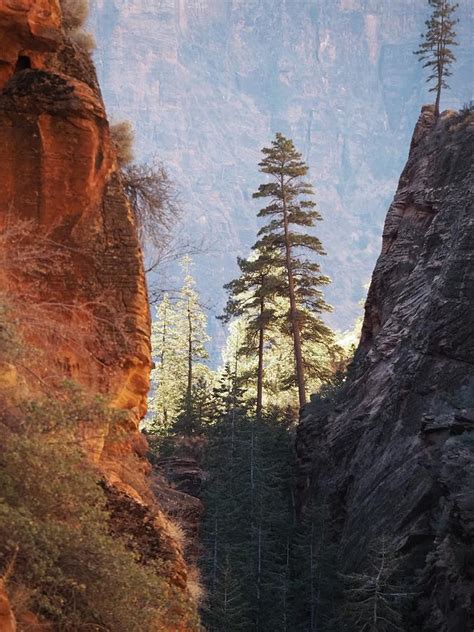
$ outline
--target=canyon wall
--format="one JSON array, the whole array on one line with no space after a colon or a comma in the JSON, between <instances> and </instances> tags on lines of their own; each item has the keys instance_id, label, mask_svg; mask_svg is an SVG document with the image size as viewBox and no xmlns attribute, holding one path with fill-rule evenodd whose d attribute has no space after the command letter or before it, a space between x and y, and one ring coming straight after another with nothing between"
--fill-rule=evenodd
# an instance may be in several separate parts
<instances>
[{"instance_id":1,"label":"canyon wall","mask_svg":"<svg viewBox=\"0 0 474 632\"><path fill-rule=\"evenodd\" d=\"M334 398L315 398L305 407L297 436L299 503L302 512L312 497L327 497L332 515L333 537L338 541L345 571L353 572L364 568L370 546L384 535L398 551L400 571L417 596L412 610L413 630L428 632L471 632L474 621L474 577L473 572L474 494L474 293L473 114L446 112L436 123L431 105L423 109L411 142L410 154L385 222L382 251L375 268L367 300L361 341L345 384Z\"/></svg>"},{"instance_id":2,"label":"canyon wall","mask_svg":"<svg viewBox=\"0 0 474 632\"><path fill-rule=\"evenodd\" d=\"M96 461L103 475L114 532L136 540L143 556L171 561L172 582L185 592L187 584L187 571L182 551L169 522L155 498L147 480L150 466L143 457L148 446L138 426L146 411L150 367L150 319L143 263L134 218L123 189L104 105L90 55L70 38L63 28L59 0L0 0L0 226L3 248L10 247L11 258L3 252L0 293L12 302L12 318L31 349L31 356L18 372L0 362L0 376L10 375L9 388L23 379L45 394L61 380L69 379L90 393L103 395L120 414L120 424L98 418L92 425L78 426L78 432L91 460ZM164 481L154 482L166 491ZM37 256L37 270L30 260Z\"/></svg>"},{"instance_id":3,"label":"canyon wall","mask_svg":"<svg viewBox=\"0 0 474 632\"><path fill-rule=\"evenodd\" d=\"M69 332L84 330L86 350L69 335L61 337L59 330L51 332L49 365L59 365L62 374L111 397L118 408L130 410L130 421L136 425L145 412L151 362L149 336L150 321L141 252L131 211L121 187L104 107L93 66L88 55L65 38L61 28L58 2L0 2L1 47L0 52L0 153L1 159L0 226L5 232L22 222L32 230L31 238L41 235L63 254L64 270L56 269L41 287L41 301L56 305ZM35 343L44 344L48 338L47 322L38 327ZM31 279L21 277L21 270L14 270L16 284L33 284ZM101 437L95 447L97 458L105 457Z\"/></svg>"},{"instance_id":4,"label":"canyon wall","mask_svg":"<svg viewBox=\"0 0 474 632\"><path fill-rule=\"evenodd\" d=\"M349 328L362 311L361 305L378 253L384 215L404 163L421 102L429 102L424 70L414 55L430 6L421 0L165 0L95 0L89 25L97 35L98 47L94 55L107 107L116 119L129 119L136 128L137 158L145 161L155 154L163 160L177 182L185 212L182 232L204 239L206 250L197 260L196 270L204 303L219 312L225 296L221 286L237 274L236 255L246 256L255 240L259 202L250 197L263 180L257 169L261 150L278 131L292 138L310 167L309 179L315 184L317 206L324 219L316 229L329 255L320 262L334 282L324 291L335 310L329 317L333 327ZM457 57L449 91L444 92L442 107L459 108L472 97L473 49L472 31L473 7L471 0L460 0Z\"/></svg>"}]
</instances>

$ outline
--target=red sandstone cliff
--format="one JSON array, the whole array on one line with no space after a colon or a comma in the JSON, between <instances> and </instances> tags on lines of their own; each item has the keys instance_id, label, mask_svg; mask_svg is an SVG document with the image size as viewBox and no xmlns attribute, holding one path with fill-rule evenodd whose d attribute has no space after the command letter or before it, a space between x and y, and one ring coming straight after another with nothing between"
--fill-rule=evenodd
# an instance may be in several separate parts
<instances>
[{"instance_id":1,"label":"red sandstone cliff","mask_svg":"<svg viewBox=\"0 0 474 632\"><path fill-rule=\"evenodd\" d=\"M116 336L111 340L111 332L101 332L103 340L96 340L87 359L79 357L72 345L60 344L50 362L59 362L72 379L113 395L116 405L133 411L137 420L145 413L150 364L149 315L142 259L132 215L119 182L114 154L111 148L108 124L93 67L87 55L66 41L60 28L59 9L56 1L2 1L0 5L0 153L2 161L0 196L0 228L21 220L32 221L36 228L52 235L55 243L67 249L68 268L64 275L48 281L42 288L42 298L76 308L70 311L70 319L79 319L90 311L90 321L77 326L103 321L105 325L112 315L117 326L125 329L126 336ZM96 307L109 310L101 315L94 313ZM32 69L22 67L25 59Z\"/></svg>"},{"instance_id":2,"label":"red sandstone cliff","mask_svg":"<svg viewBox=\"0 0 474 632\"><path fill-rule=\"evenodd\" d=\"M44 350L46 359L37 378L48 385L56 375L71 378L85 388L108 396L114 407L127 411L119 433L100 421L92 430L79 430L92 459L99 464L106 480L114 531L134 535L149 555L172 561L174 582L185 591L187 572L180 547L145 481L149 467L143 457L147 445L137 427L145 412L150 370L150 320L142 256L131 211L122 188L116 159L110 140L109 127L94 68L88 54L69 41L62 28L59 0L0 0L0 230L4 234L23 226L23 234L12 247L13 258L36 245L42 251L49 249L54 266L44 278L28 275L28 266L8 265L0 272L0 291L17 294L37 300L40 318L34 327L19 314L19 325L30 344ZM12 386L18 377L12 367L0 365L0 386ZM35 303L28 308L34 313Z\"/></svg>"}]
</instances>

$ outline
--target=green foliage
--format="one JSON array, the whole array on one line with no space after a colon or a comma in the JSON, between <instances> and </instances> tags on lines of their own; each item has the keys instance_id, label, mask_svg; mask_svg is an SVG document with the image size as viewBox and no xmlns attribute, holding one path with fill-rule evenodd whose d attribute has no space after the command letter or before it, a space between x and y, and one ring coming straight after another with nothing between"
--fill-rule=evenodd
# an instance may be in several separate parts
<instances>
[{"instance_id":1,"label":"green foliage","mask_svg":"<svg viewBox=\"0 0 474 632\"><path fill-rule=\"evenodd\" d=\"M291 438L283 419L266 415L259 419L247 417L239 399L235 397L236 405L231 405L221 420L208 428L205 466L209 475L203 494L206 511L202 531L206 554L203 561L203 569L209 592L209 606L204 614L209 631L240 630L290 630L284 623L287 616L289 587L289 568L288 549L294 517L291 503L292 461ZM232 386L226 395L232 394Z\"/></svg>"},{"instance_id":2,"label":"green foliage","mask_svg":"<svg viewBox=\"0 0 474 632\"><path fill-rule=\"evenodd\" d=\"M274 298L281 281L277 274L278 263L274 258L270 250L256 252L256 256L245 260L238 257L238 264L241 271L241 276L225 286L229 294L229 298L224 313L221 319L227 322L236 317L244 317L246 325L245 332L245 340L239 351L248 357L257 356L257 399L256 414L260 417L263 401L264 353L267 331L269 327L276 319L276 312L274 302Z\"/></svg>"},{"instance_id":3,"label":"green foliage","mask_svg":"<svg viewBox=\"0 0 474 632\"><path fill-rule=\"evenodd\" d=\"M207 320L195 287L195 281L189 272L190 260L186 258L183 262L185 278L176 302L172 303L166 294L157 310L157 317L152 327L152 351L155 364L155 368L152 373L152 384L153 392L150 404L152 415L150 426L154 433L164 434L172 427L179 432L196 432L198 426L204 420L202 407L204 393L212 390L212 373L198 361L207 359L206 345L209 339L206 332Z\"/></svg>"},{"instance_id":4,"label":"green foliage","mask_svg":"<svg viewBox=\"0 0 474 632\"><path fill-rule=\"evenodd\" d=\"M295 630L319 630L330 631L340 603L340 580L337 574L338 567L337 548L331 540L332 534L332 525L329 512L329 507L324 498L311 498L303 516L295 528L292 541L292 557L291 596Z\"/></svg>"},{"instance_id":5,"label":"green foliage","mask_svg":"<svg viewBox=\"0 0 474 632\"><path fill-rule=\"evenodd\" d=\"M352 632L403 632L403 612L410 595L397 577L400 566L400 561L392 544L387 537L383 536L371 544L365 569L359 572L343 575L342 578L345 584L345 606L343 616L344 625Z\"/></svg>"},{"instance_id":6,"label":"green foliage","mask_svg":"<svg viewBox=\"0 0 474 632\"><path fill-rule=\"evenodd\" d=\"M177 327L178 339L184 341L182 354L185 358L187 366L191 362L206 359L208 356L205 344L210 340L206 332L207 320L200 303L200 299L195 287L195 281L190 272L191 261L188 257L183 260L183 267L185 274L184 282L179 294L178 300L176 305L178 317Z\"/></svg>"},{"instance_id":7,"label":"green foliage","mask_svg":"<svg viewBox=\"0 0 474 632\"><path fill-rule=\"evenodd\" d=\"M246 606L243 596L243 589L242 582L234 576L230 552L224 549L223 558L223 562L215 561L215 566L213 569L213 590L210 602L205 611L209 631L244 632L249 629L250 623Z\"/></svg>"},{"instance_id":8,"label":"green foliage","mask_svg":"<svg viewBox=\"0 0 474 632\"><path fill-rule=\"evenodd\" d=\"M15 430L2 426L3 441L0 450L0 559L4 568L16 554L9 582L13 590L24 585L33 589L27 606L62 630L77 630L89 625L119 632L157 630L174 619L194 621L193 608L170 582L166 565L155 562L143 566L125 543L109 534L105 495L99 483L99 476L85 459L74 436L78 421L85 424L89 418L96 428L99 419L110 418L115 414L105 409L100 399L90 402L69 386L59 400L28 401L20 406L13 419L1 419Z\"/></svg>"},{"instance_id":9,"label":"green foliage","mask_svg":"<svg viewBox=\"0 0 474 632\"><path fill-rule=\"evenodd\" d=\"M439 114L439 106L441 90L449 87L445 78L451 76L450 66L456 59L452 48L457 45L455 27L458 20L452 18L459 5L451 3L447 0L427 0L433 12L430 19L426 21L426 32L422 36L422 41L418 49L415 53L423 63L423 67L429 69L428 82L433 84L429 91L437 93L435 111L437 117Z\"/></svg>"},{"instance_id":10,"label":"green foliage","mask_svg":"<svg viewBox=\"0 0 474 632\"><path fill-rule=\"evenodd\" d=\"M263 406L267 411L274 409L284 410L288 407L297 409L298 396L295 382L293 342L291 336L280 329L278 322L274 325L267 326L264 351ZM246 318L242 316L231 322L226 348L224 352L224 362L234 367L241 387L245 390L243 396L248 405L254 405L256 394L257 358L254 346L250 345ZM308 392L319 392L324 384L326 392L338 386L341 380L338 373L347 362L347 352L336 344L326 346L303 338L302 347L306 370ZM274 304L276 316L286 314L286 303L281 299L276 299Z\"/></svg>"},{"instance_id":11,"label":"green foliage","mask_svg":"<svg viewBox=\"0 0 474 632\"><path fill-rule=\"evenodd\" d=\"M333 331L320 319L320 314L331 309L324 299L321 287L329 283L329 278L321 273L320 266L314 258L325 254L320 240L309 232L322 217L316 209L316 204L311 198L313 191L311 185L302 179L308 174L308 168L291 140L278 133L271 147L263 149L264 158L259 164L261 172L269 176L269 181L261 185L255 194L254 198L268 198L269 204L260 210L258 217L267 218L268 223L260 229L254 249L263 252L271 252L275 274L279 280L275 285L275 296L287 301L286 315L280 321L281 330L293 338L295 365L294 382L298 385L300 406L306 402L305 375L310 364L309 357L303 358L301 339L328 346L333 343Z\"/></svg>"},{"instance_id":12,"label":"green foliage","mask_svg":"<svg viewBox=\"0 0 474 632\"><path fill-rule=\"evenodd\" d=\"M186 391L179 402L179 412L173 424L173 432L193 435L201 433L212 420L214 415L214 407L215 403L213 394L214 382L215 377L213 373L208 367L199 364L194 367L193 372L194 374L190 397Z\"/></svg>"},{"instance_id":13,"label":"green foliage","mask_svg":"<svg viewBox=\"0 0 474 632\"><path fill-rule=\"evenodd\" d=\"M308 234L307 230L314 227L316 221L321 221L322 217L316 209L316 204L311 198L313 191L311 185L301 179L308 173L308 166L302 161L300 153L296 151L292 141L278 133L270 148L262 149L265 157L260 164L262 173L269 174L271 181L261 185L254 195L255 198L269 198L270 203L258 213L259 217L269 218L269 223L259 230L259 239L255 245L255 249L264 251L268 249L274 254L273 265L280 271L287 271L291 268L296 286L295 290L299 309L306 309L316 314L331 309L325 303L319 287L329 283L329 279L321 274L319 264L302 256L304 250L321 256L325 254L320 240L315 236ZM278 295L288 299L289 289L287 280L283 279L278 288ZM312 324L319 330L320 322L315 320ZM287 261L288 245L290 249L290 260ZM304 322L304 313L299 317Z\"/></svg>"},{"instance_id":14,"label":"green foliage","mask_svg":"<svg viewBox=\"0 0 474 632\"><path fill-rule=\"evenodd\" d=\"M270 251L256 251L255 256L248 259L237 258L237 262L241 272L240 277L223 286L230 294L224 314L221 318L224 322L228 322L232 319L246 314L248 324L254 331L258 331L260 325L266 325L274 320L275 314L271 302L268 310L262 309L261 304L267 298L272 299L280 282L277 275L278 260L274 259Z\"/></svg>"},{"instance_id":15,"label":"green foliage","mask_svg":"<svg viewBox=\"0 0 474 632\"><path fill-rule=\"evenodd\" d=\"M171 424L179 413L180 401L185 388L186 378L186 368L178 348L178 334L176 325L178 316L176 309L166 293L157 309L155 319L152 325L152 351L155 367L151 374L151 379L153 391L150 403L150 409L153 415L152 422L153 432L161 434L168 431Z\"/></svg>"},{"instance_id":16,"label":"green foliage","mask_svg":"<svg viewBox=\"0 0 474 632\"><path fill-rule=\"evenodd\" d=\"M237 352L248 359L256 358L256 367L247 374L255 380L257 417L261 413L264 397L273 381L272 402L275 393L298 387L300 405L306 400L306 379L324 382L331 378L326 359L336 353L334 333L320 318L321 312L331 310L324 300L321 287L330 281L322 273L315 257L324 253L320 240L308 232L321 217L312 200L313 188L301 178L308 173L308 168L290 140L278 133L270 148L263 148L264 159L259 163L261 172L270 176L270 181L260 186L254 198L270 198L268 206L260 210L259 217L270 219L258 232L259 239L253 247L254 255L248 259L238 259L240 276L226 285L229 296L222 320L241 319L243 338ZM273 358L269 359L271 350L277 356L275 364L277 379L271 369Z\"/></svg>"}]
</instances>

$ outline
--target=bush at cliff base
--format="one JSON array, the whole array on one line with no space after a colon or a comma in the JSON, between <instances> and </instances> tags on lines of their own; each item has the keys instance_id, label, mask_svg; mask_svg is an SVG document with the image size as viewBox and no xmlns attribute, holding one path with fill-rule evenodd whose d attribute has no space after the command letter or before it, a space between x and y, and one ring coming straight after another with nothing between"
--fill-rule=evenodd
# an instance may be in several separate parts
<instances>
[{"instance_id":1,"label":"bush at cliff base","mask_svg":"<svg viewBox=\"0 0 474 632\"><path fill-rule=\"evenodd\" d=\"M3 410L0 429L3 438L0 449L0 563L4 570L9 568L8 587L17 615L31 610L61 630L102 629L124 632L180 629L184 621L189 621L189 627L182 629L195 629L193 608L166 578L166 568L155 563L143 566L121 540L110 537L104 494L98 482L98 475L85 460L71 431L78 419L97 414L101 401L86 404L76 393L59 400L54 399L41 403L31 401L16 407L10 416Z\"/></svg>"}]
</instances>

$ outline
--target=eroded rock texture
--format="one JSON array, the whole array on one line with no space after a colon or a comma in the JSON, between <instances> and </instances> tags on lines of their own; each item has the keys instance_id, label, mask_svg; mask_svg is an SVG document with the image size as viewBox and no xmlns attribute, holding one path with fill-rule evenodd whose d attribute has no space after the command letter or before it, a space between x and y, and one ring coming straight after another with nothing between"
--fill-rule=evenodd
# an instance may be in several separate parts
<instances>
[{"instance_id":1,"label":"eroded rock texture","mask_svg":"<svg viewBox=\"0 0 474 632\"><path fill-rule=\"evenodd\" d=\"M60 364L62 373L83 384L112 396L117 406L131 411L136 424L145 411L150 367L149 315L141 252L138 242L133 218L120 184L114 154L111 148L108 123L93 66L87 54L68 41L61 29L57 2L31 2L0 2L0 24L10 37L1 41L0 64L4 70L0 96L0 152L2 168L0 178L0 226L4 230L19 222L29 222L33 232L45 233L64 254L64 269L44 283L41 292L43 301L62 307L64 324L77 331L84 331L85 354L80 343L74 344L73 336L61 337L59 330L50 350L49 365ZM45 343L47 326L39 330L35 342ZM100 437L95 448L98 458L102 456L104 437Z\"/></svg>"},{"instance_id":2,"label":"eroded rock texture","mask_svg":"<svg viewBox=\"0 0 474 632\"><path fill-rule=\"evenodd\" d=\"M15 619L4 584L3 579L0 582L0 632L16 632L17 628Z\"/></svg>"},{"instance_id":3,"label":"eroded rock texture","mask_svg":"<svg viewBox=\"0 0 474 632\"><path fill-rule=\"evenodd\" d=\"M446 112L436 124L431 107L424 107L415 131L408 160L385 223L382 251L375 269L365 309L365 318L361 342L346 383L333 400L315 400L305 408L297 437L300 506L303 511L311 494L328 495L335 537L339 544L345 571L362 568L370 545L383 535L388 536L401 554L401 572L415 580L417 595L406 622L407 629L434 632L469 632L473 629L474 571L473 543L474 527L474 246L473 159L474 124L470 118Z\"/></svg>"},{"instance_id":4,"label":"eroded rock texture","mask_svg":"<svg viewBox=\"0 0 474 632\"><path fill-rule=\"evenodd\" d=\"M185 550L186 559L194 564L198 563L203 551L200 541L199 534L204 506L200 499L201 489L206 476L199 462L199 457L179 455L171 457L163 457L153 463L152 484L152 489L156 497L169 515L179 523L184 531L186 545Z\"/></svg>"},{"instance_id":5,"label":"eroded rock texture","mask_svg":"<svg viewBox=\"0 0 474 632\"><path fill-rule=\"evenodd\" d=\"M143 554L170 560L174 582L181 588L186 589L186 570L180 543L173 537L172 526L156 501L147 482L146 442L137 427L145 412L150 370L150 321L143 264L134 219L122 187L103 102L89 55L69 40L62 26L58 0L0 0L0 232L19 231L21 239L17 246L35 254L36 242L40 261L49 264L34 276L13 263L0 271L0 292L21 298L27 317L17 312L18 326L30 344L44 354L35 375L42 388L67 377L94 393L103 393L115 407L125 411L119 428L99 419L93 428L78 429L92 459L100 465L107 485L110 508L116 532L134 534ZM1 371L3 382L9 374L8 367Z\"/></svg>"}]
</instances>

